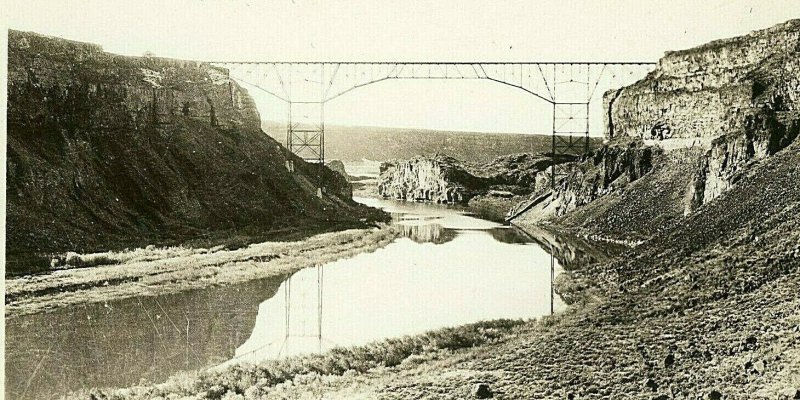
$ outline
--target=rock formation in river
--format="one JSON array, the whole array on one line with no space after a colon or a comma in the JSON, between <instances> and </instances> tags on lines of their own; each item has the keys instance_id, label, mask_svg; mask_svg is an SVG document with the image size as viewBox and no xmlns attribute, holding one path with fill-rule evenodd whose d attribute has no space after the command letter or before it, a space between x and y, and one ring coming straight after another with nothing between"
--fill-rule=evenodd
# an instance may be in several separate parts
<instances>
[{"instance_id":1,"label":"rock formation in river","mask_svg":"<svg viewBox=\"0 0 800 400\"><path fill-rule=\"evenodd\" d=\"M326 194L323 199L316 196L317 167L295 160L296 174L285 170L285 148L261 131L259 115L248 93L228 77L227 71L203 63L150 57L128 57L105 53L100 46L21 32L9 31L7 202L7 271L23 272L38 268L29 256L68 251L86 252L182 241L186 239L257 235L276 229L329 226L358 219L366 211L349 199L350 188L344 179L325 168Z\"/></svg>"},{"instance_id":2,"label":"rock formation in river","mask_svg":"<svg viewBox=\"0 0 800 400\"><path fill-rule=\"evenodd\" d=\"M750 165L787 147L800 132L800 20L793 20L773 27L736 38L720 40L692 49L667 53L659 62L656 70L635 84L605 94L607 145L595 151L581 162L565 166L569 173L567 178L558 183L556 192L531 200L519 210L527 210L517 218L525 224L565 216L567 224L601 224L610 229L639 232L646 238L659 223L643 224L643 221L677 220L718 197L730 188ZM604 198L603 203L581 210L600 198Z\"/></svg>"},{"instance_id":3,"label":"rock formation in river","mask_svg":"<svg viewBox=\"0 0 800 400\"><path fill-rule=\"evenodd\" d=\"M440 203L459 203L464 202L488 186L486 182L467 171L461 163L451 157L441 154L437 154L432 157L417 157L407 160L388 162L382 164L380 170L380 178L378 184L378 191L381 196L391 198L405 200L428 201Z\"/></svg>"},{"instance_id":4,"label":"rock formation in river","mask_svg":"<svg viewBox=\"0 0 800 400\"><path fill-rule=\"evenodd\" d=\"M394 161L382 163L378 188L380 196L404 200L427 201L442 203L465 203L474 197L487 195L493 197L508 198L541 189L549 184L544 172L552 163L552 159L546 155L525 153L502 156L482 165L472 166L448 156L438 153L431 157L420 156L407 160ZM575 160L572 156L559 157L558 162L565 162Z\"/></svg>"}]
</instances>

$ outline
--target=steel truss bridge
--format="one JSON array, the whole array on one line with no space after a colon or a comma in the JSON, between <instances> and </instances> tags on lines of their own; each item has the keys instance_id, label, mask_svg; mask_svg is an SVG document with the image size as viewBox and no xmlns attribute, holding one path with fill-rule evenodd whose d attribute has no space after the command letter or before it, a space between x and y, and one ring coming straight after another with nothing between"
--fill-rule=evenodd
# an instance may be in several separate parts
<instances>
[{"instance_id":1,"label":"steel truss bridge","mask_svg":"<svg viewBox=\"0 0 800 400\"><path fill-rule=\"evenodd\" d=\"M232 61L216 61L209 64L228 69L230 78L261 90L288 104L286 139L286 150L308 161L325 165L325 104L360 87L392 79L439 79L492 81L527 93L539 99L552 110L552 137L551 154L554 158L564 154L584 154L590 150L590 132L597 133L602 132L603 116L603 93L628 85L642 78L655 67L653 62L608 61L598 62L384 62ZM553 185L558 178L556 168L551 168ZM294 171L293 162L287 157L287 169ZM319 184L323 189L321 177Z\"/></svg>"}]
</instances>

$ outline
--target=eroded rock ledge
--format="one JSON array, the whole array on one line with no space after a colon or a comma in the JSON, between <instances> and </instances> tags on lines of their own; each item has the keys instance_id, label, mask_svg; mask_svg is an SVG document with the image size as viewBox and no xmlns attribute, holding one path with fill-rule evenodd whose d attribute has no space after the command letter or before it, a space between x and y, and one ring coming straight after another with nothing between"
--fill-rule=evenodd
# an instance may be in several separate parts
<instances>
[{"instance_id":1,"label":"eroded rock ledge","mask_svg":"<svg viewBox=\"0 0 800 400\"><path fill-rule=\"evenodd\" d=\"M667 53L659 62L657 69L645 79L616 93L606 94L610 119L607 124L607 138L636 138L661 147L675 148L677 142L692 146L703 145L706 151L699 163L692 188L695 208L716 198L734 183L736 173L750 161L770 156L792 142L800 129L797 103L800 96L800 20L794 20L744 36L717 41L692 49Z\"/></svg>"}]
</instances>

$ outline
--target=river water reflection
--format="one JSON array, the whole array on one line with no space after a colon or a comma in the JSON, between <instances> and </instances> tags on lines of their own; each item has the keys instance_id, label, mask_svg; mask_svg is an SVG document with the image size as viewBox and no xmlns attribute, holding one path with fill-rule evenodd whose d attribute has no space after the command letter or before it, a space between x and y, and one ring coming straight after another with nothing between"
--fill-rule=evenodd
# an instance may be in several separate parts
<instances>
[{"instance_id":1,"label":"river water reflection","mask_svg":"<svg viewBox=\"0 0 800 400\"><path fill-rule=\"evenodd\" d=\"M260 304L253 335L237 350L232 362L271 359L325 350L333 347L358 345L385 338L416 334L434 329L499 318L532 318L550 313L551 258L548 252L530 238L513 228L467 215L462 209L421 203L407 203L369 199L357 199L366 204L382 208L391 213L395 224L403 228L404 237L379 250L297 272L282 284L277 295ZM564 304L556 297L554 304L556 311ZM555 273L560 273L561 266L556 262Z\"/></svg>"},{"instance_id":2,"label":"river water reflection","mask_svg":"<svg viewBox=\"0 0 800 400\"><path fill-rule=\"evenodd\" d=\"M550 313L551 260L548 243L509 227L467 215L462 209L439 205L360 199L364 203L386 209L403 230L403 236L382 249L323 265L310 266L291 275L226 287L191 291L168 296L146 297L79 306L6 320L6 398L25 399L56 398L75 389L128 386L142 382L160 382L179 371L213 367L222 364L284 357L329 349L334 346L358 345L381 339L496 318L532 318ZM565 306L557 297L554 302L556 311ZM562 270L560 262L555 262L555 274ZM571 257L573 264L586 259ZM581 254L579 250L571 249L568 254Z\"/></svg>"}]
</instances>

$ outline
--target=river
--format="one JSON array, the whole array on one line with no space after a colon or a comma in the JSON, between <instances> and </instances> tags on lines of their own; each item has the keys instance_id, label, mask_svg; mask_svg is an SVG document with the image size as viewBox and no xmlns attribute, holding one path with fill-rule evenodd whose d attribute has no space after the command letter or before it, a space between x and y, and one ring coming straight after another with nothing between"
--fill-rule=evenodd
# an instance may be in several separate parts
<instances>
[{"instance_id":1,"label":"river","mask_svg":"<svg viewBox=\"0 0 800 400\"><path fill-rule=\"evenodd\" d=\"M549 242L513 228L471 216L462 208L420 203L408 203L362 198L361 202L387 210L404 233L402 237L376 251L309 268L290 275L232 286L190 291L165 296L133 298L114 302L88 304L6 320L6 397L18 399L49 399L83 388L128 386L142 382L160 382L180 371L323 351L332 347L358 345L386 338L420 333L433 329L498 318L528 319L550 314L551 299L556 312L565 306L559 298L551 298L551 262ZM594 260L573 246L560 246L552 267L555 274Z\"/></svg>"}]
</instances>

